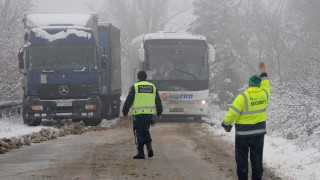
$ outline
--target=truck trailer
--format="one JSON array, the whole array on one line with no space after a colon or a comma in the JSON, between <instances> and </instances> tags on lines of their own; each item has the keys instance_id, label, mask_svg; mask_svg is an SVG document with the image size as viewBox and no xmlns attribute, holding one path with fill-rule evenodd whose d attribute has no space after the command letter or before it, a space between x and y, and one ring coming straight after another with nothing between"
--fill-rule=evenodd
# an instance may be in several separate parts
<instances>
[{"instance_id":1,"label":"truck trailer","mask_svg":"<svg viewBox=\"0 0 320 180\"><path fill-rule=\"evenodd\" d=\"M100 61L102 69L101 78L100 88L101 90L99 95L102 101L102 117L106 119L110 119L114 118L119 117L120 109L120 98L122 89L121 88L121 57L120 34L120 29L114 26L110 23L99 22L98 31L99 36L98 37L98 57L100 57Z\"/></svg>"}]
</instances>

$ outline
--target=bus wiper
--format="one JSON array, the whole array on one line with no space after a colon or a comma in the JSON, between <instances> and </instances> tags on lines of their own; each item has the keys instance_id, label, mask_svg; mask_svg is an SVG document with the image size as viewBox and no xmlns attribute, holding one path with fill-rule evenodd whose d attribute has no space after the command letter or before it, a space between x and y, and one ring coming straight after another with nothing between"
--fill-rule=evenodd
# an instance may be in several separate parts
<instances>
[{"instance_id":1,"label":"bus wiper","mask_svg":"<svg viewBox=\"0 0 320 180\"><path fill-rule=\"evenodd\" d=\"M83 48L81 48L84 55L85 55L87 62L87 68L90 72L90 61L88 56L86 52Z\"/></svg>"},{"instance_id":2,"label":"bus wiper","mask_svg":"<svg viewBox=\"0 0 320 180\"><path fill-rule=\"evenodd\" d=\"M174 68L173 70L175 70L182 73L192 76L195 80L197 83L199 87L200 85L199 81L196 76L196 75L182 70Z\"/></svg>"},{"instance_id":3,"label":"bus wiper","mask_svg":"<svg viewBox=\"0 0 320 180\"><path fill-rule=\"evenodd\" d=\"M196 75L193 74L179 69L174 68L173 70L175 70L182 73L192 76L196 81L197 79Z\"/></svg>"}]
</instances>

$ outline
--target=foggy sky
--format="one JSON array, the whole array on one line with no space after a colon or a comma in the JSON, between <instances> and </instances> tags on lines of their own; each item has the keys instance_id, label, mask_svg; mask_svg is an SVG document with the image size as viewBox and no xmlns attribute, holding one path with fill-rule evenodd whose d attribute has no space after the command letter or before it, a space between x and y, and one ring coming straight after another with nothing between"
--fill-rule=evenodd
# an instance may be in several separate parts
<instances>
[{"instance_id":1,"label":"foggy sky","mask_svg":"<svg viewBox=\"0 0 320 180\"><path fill-rule=\"evenodd\" d=\"M35 11L48 12L88 12L93 10L88 9L87 5L86 4L87 2L94 3L96 7L98 6L101 1L102 0L35 0L33 1L36 6Z\"/></svg>"},{"instance_id":2,"label":"foggy sky","mask_svg":"<svg viewBox=\"0 0 320 180\"><path fill-rule=\"evenodd\" d=\"M102 4L103 0L33 0L33 1L36 6L33 11L42 12L90 12L99 10L101 4ZM192 9L191 9L187 12L185 12L177 16L173 19L171 21L164 30L173 31L185 31L188 27L188 26L194 19L195 18L192 13ZM89 8L87 4L89 3L93 5L94 5L94 10L90 9ZM169 2L173 4L179 6L178 1L171 1ZM189 1L185 1L185 3L191 5L192 0L187 0ZM170 12L174 14L176 12Z\"/></svg>"}]
</instances>

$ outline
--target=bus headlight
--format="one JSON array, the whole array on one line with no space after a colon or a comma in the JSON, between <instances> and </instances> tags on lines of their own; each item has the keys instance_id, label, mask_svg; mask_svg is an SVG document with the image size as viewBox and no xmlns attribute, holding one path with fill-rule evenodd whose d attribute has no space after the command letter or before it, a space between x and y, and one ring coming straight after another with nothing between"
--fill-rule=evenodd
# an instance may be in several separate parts
<instances>
[{"instance_id":1,"label":"bus headlight","mask_svg":"<svg viewBox=\"0 0 320 180\"><path fill-rule=\"evenodd\" d=\"M205 105L203 104L206 104L206 100L203 100L202 99L201 104Z\"/></svg>"}]
</instances>

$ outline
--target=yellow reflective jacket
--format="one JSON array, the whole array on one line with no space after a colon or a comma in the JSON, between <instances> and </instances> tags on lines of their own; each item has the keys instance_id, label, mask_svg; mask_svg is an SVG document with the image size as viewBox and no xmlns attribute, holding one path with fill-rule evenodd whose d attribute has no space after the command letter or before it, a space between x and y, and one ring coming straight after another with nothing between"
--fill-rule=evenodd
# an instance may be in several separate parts
<instances>
[{"instance_id":1,"label":"yellow reflective jacket","mask_svg":"<svg viewBox=\"0 0 320 180\"><path fill-rule=\"evenodd\" d=\"M154 114L155 112L155 107L156 91L156 87L151 83L147 81L139 81L141 82L134 83L135 94L134 101L132 107L132 113L133 115L146 114Z\"/></svg>"},{"instance_id":2,"label":"yellow reflective jacket","mask_svg":"<svg viewBox=\"0 0 320 180\"><path fill-rule=\"evenodd\" d=\"M270 88L269 81L267 77L266 73L264 73L264 77L262 77L261 88L255 87L251 87L247 90L237 96L224 119L223 124L227 126L235 122L236 126L236 135L248 136L262 134L266 134L266 123L265 125L266 117L266 113L267 103L270 96Z\"/></svg>"}]
</instances>

